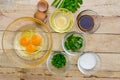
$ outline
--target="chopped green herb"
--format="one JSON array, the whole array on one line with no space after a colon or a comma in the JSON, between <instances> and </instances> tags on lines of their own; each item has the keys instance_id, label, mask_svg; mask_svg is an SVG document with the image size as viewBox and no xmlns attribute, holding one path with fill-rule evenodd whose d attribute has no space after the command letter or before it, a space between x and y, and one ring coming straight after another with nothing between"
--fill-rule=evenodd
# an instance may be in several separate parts
<instances>
[{"instance_id":1,"label":"chopped green herb","mask_svg":"<svg viewBox=\"0 0 120 80\"><path fill-rule=\"evenodd\" d=\"M66 59L64 55L62 54L60 53L62 52L57 52L57 54L53 56L52 61L53 62L51 62L53 66L57 68L61 68L65 66L66 64Z\"/></svg>"},{"instance_id":2,"label":"chopped green herb","mask_svg":"<svg viewBox=\"0 0 120 80\"><path fill-rule=\"evenodd\" d=\"M59 4L61 0L54 0L52 4L52 6L58 7Z\"/></svg>"},{"instance_id":3,"label":"chopped green herb","mask_svg":"<svg viewBox=\"0 0 120 80\"><path fill-rule=\"evenodd\" d=\"M71 35L67 38L65 42L65 46L67 50L71 50L75 52L76 51L80 49L83 45L83 39L81 37L75 36L73 34Z\"/></svg>"},{"instance_id":4,"label":"chopped green herb","mask_svg":"<svg viewBox=\"0 0 120 80\"><path fill-rule=\"evenodd\" d=\"M68 42L65 42L65 47L66 45L67 50L70 50L70 46Z\"/></svg>"},{"instance_id":5,"label":"chopped green herb","mask_svg":"<svg viewBox=\"0 0 120 80\"><path fill-rule=\"evenodd\" d=\"M52 6L55 6L57 8L63 8L67 9L72 12L75 13L76 12L79 7L80 9L80 5L84 4L83 3L83 0L62 0L62 2L59 1L61 0L54 0L52 4ZM59 5L59 6L58 7L58 5Z\"/></svg>"},{"instance_id":6,"label":"chopped green herb","mask_svg":"<svg viewBox=\"0 0 120 80\"><path fill-rule=\"evenodd\" d=\"M79 0L77 1L81 4L83 4L83 0Z\"/></svg>"}]
</instances>

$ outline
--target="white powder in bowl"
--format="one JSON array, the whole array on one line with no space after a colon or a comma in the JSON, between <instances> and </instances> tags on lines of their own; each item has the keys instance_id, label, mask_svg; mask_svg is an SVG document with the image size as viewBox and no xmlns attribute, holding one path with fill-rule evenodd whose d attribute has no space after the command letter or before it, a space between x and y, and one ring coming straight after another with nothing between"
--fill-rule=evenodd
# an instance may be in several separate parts
<instances>
[{"instance_id":1,"label":"white powder in bowl","mask_svg":"<svg viewBox=\"0 0 120 80\"><path fill-rule=\"evenodd\" d=\"M95 67L96 63L96 59L94 55L90 52L91 53L86 53L81 56L80 57L78 60L78 66L79 64L78 68L80 66L85 69L91 69Z\"/></svg>"}]
</instances>

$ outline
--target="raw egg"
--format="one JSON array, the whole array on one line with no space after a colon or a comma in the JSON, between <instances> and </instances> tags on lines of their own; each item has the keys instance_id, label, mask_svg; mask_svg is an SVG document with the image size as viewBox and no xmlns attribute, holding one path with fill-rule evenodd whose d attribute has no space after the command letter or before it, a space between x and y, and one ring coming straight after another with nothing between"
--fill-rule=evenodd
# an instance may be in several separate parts
<instances>
[{"instance_id":1,"label":"raw egg","mask_svg":"<svg viewBox=\"0 0 120 80\"><path fill-rule=\"evenodd\" d=\"M25 37L21 37L20 42L20 43L22 46L26 46L30 44L30 42L29 38Z\"/></svg>"},{"instance_id":2,"label":"raw egg","mask_svg":"<svg viewBox=\"0 0 120 80\"><path fill-rule=\"evenodd\" d=\"M32 39L32 44L37 46L41 44L42 43L42 39L39 35L36 35L32 36L32 37L31 41Z\"/></svg>"},{"instance_id":3,"label":"raw egg","mask_svg":"<svg viewBox=\"0 0 120 80\"><path fill-rule=\"evenodd\" d=\"M30 53L34 52L36 50L36 46L31 44L30 44L26 47L26 51Z\"/></svg>"}]
</instances>

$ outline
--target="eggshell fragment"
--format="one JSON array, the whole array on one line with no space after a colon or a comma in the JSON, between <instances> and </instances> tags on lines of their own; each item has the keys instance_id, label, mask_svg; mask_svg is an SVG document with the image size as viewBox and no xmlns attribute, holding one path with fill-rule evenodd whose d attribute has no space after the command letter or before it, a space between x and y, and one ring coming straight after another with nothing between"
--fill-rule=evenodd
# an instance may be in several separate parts
<instances>
[{"instance_id":1,"label":"eggshell fragment","mask_svg":"<svg viewBox=\"0 0 120 80\"><path fill-rule=\"evenodd\" d=\"M44 0L40 0L37 5L39 11L42 12L46 12L47 11L49 6L48 2Z\"/></svg>"},{"instance_id":2,"label":"eggshell fragment","mask_svg":"<svg viewBox=\"0 0 120 80\"><path fill-rule=\"evenodd\" d=\"M42 21L43 21L47 18L47 14L42 12L36 12L34 15L34 17Z\"/></svg>"}]
</instances>

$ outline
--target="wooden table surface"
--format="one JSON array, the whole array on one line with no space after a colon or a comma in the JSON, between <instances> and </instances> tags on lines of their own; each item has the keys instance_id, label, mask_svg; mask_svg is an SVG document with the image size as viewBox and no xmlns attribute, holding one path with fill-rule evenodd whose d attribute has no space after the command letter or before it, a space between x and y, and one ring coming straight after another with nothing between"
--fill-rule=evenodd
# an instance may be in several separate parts
<instances>
[{"instance_id":1,"label":"wooden table surface","mask_svg":"<svg viewBox=\"0 0 120 80\"><path fill-rule=\"evenodd\" d=\"M100 15L101 21L101 25L99 29L93 34L86 34L87 44L85 51L92 51L97 52L100 56L102 60L102 66L100 71L93 75L88 77L84 75L78 70L77 65L77 61L78 57L71 57L71 60L72 62L70 71L65 75L63 76L57 76L53 75L48 71L45 63L36 68L30 69L25 69L17 68L7 59L2 50L1 45L0 46L0 80L120 80L120 0L83 0L84 2L84 4L82 5L80 10L75 14L73 15L76 15L81 11L86 9L90 9L95 11ZM0 5L0 43L1 41L1 40L3 32L9 23L10 23L15 19L20 17L27 16L33 17L34 12L37 10L36 5L39 0L15 0L15 3L11 5ZM61 34L54 32L51 28L51 30L53 37L53 50L51 51L63 51L61 44L62 37L67 33ZM54 10L52 7L50 7L48 13L49 14ZM78 31L75 25L72 29L71 31ZM53 0L48 0L49 4L51 4Z\"/></svg>"}]
</instances>

